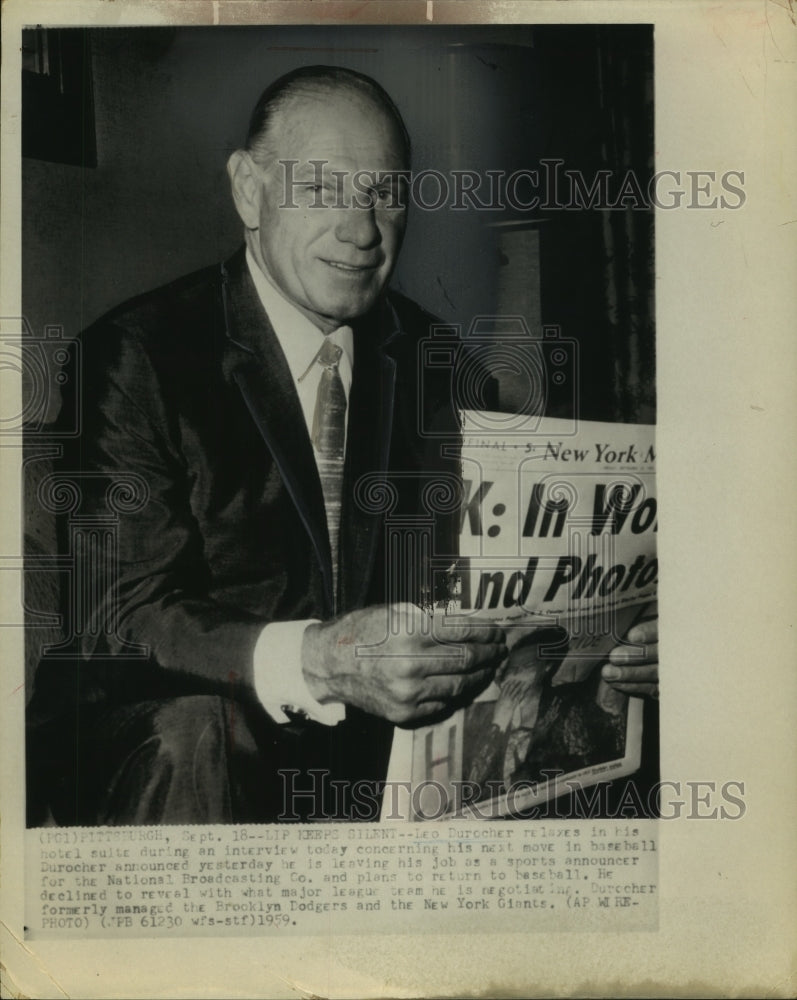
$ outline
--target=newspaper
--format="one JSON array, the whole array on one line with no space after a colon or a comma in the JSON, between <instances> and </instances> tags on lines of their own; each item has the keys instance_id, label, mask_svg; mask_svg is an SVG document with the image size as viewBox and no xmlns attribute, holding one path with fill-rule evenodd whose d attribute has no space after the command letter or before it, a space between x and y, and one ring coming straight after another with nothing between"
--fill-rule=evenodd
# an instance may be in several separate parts
<instances>
[{"instance_id":1,"label":"newspaper","mask_svg":"<svg viewBox=\"0 0 797 1000\"><path fill-rule=\"evenodd\" d=\"M389 777L395 783L410 774L410 791L403 817L415 820L459 816L471 818L522 815L539 803L573 790L634 773L641 766L642 700L625 696L602 679L599 667L655 601L658 575L656 548L655 446L652 426L539 418L529 434L522 417L506 432L507 414L463 411L463 496L459 563L447 569L449 599L434 606L432 627L443 642L447 625L473 621L496 623L506 629L508 653L491 684L473 703L440 722L412 730L396 730ZM396 802L385 803L395 819Z\"/></svg>"}]
</instances>

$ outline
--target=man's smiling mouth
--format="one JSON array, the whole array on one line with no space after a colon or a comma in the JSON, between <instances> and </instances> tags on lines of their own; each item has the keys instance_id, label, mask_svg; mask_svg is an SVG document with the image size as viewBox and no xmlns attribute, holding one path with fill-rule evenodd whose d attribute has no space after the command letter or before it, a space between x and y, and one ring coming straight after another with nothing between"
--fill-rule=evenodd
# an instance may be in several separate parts
<instances>
[{"instance_id":1,"label":"man's smiling mouth","mask_svg":"<svg viewBox=\"0 0 797 1000\"><path fill-rule=\"evenodd\" d=\"M352 265L337 261L323 259L323 262L329 266L341 271L352 273L356 273L374 270L378 265L374 264L370 265Z\"/></svg>"}]
</instances>

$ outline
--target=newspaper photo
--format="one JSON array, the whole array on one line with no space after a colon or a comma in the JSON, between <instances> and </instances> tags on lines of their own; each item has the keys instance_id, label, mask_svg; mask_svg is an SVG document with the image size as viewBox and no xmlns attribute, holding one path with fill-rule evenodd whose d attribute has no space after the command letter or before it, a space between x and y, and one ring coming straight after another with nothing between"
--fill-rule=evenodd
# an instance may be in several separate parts
<instances>
[{"instance_id":1,"label":"newspaper photo","mask_svg":"<svg viewBox=\"0 0 797 1000\"><path fill-rule=\"evenodd\" d=\"M446 625L470 621L497 623L507 630L508 655L490 686L470 705L437 724L396 732L390 773L396 780L411 771L410 818L529 816L534 805L561 794L633 773L640 765L642 702L610 687L600 675L610 650L622 643L635 622L649 613L657 592L655 453L653 427L541 418L532 421L521 415L465 411L463 415L463 501L460 526L460 560L448 570L450 598L433 609L433 628L444 642ZM395 807L385 802L383 818Z\"/></svg>"}]
</instances>

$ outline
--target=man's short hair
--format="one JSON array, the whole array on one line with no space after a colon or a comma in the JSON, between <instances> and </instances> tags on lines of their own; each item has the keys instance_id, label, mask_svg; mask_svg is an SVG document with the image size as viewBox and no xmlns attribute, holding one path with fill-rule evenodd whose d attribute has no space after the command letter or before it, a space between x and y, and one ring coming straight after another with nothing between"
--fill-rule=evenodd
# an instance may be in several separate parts
<instances>
[{"instance_id":1,"label":"man's short hair","mask_svg":"<svg viewBox=\"0 0 797 1000\"><path fill-rule=\"evenodd\" d=\"M295 69L277 79L262 93L251 115L245 148L258 163L265 164L274 152L270 144L270 132L280 111L290 99L303 93L316 93L320 89L349 89L367 96L383 109L393 121L399 135L406 166L410 165L411 147L410 138L398 108L383 87L369 76L346 68L321 65L312 65Z\"/></svg>"}]
</instances>

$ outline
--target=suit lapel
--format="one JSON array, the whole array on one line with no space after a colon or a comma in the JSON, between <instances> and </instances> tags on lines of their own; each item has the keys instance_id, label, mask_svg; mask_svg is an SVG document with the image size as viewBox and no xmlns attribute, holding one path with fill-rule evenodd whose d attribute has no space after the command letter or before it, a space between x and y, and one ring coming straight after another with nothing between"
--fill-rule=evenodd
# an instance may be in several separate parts
<instances>
[{"instance_id":1,"label":"suit lapel","mask_svg":"<svg viewBox=\"0 0 797 1000\"><path fill-rule=\"evenodd\" d=\"M223 280L226 335L224 359L225 375L239 387L246 405L278 467L283 480L310 537L322 569L330 612L334 608L332 567L324 501L313 450L289 367L254 287L242 250L224 267ZM384 512L366 510L354 497L355 485L366 475L385 473L389 464L397 363L386 350L400 335L399 321L393 309L385 303L377 315L355 329L354 377L349 402L346 462L344 476L337 611L363 606L370 584L376 549L384 529Z\"/></svg>"},{"instance_id":2,"label":"suit lapel","mask_svg":"<svg viewBox=\"0 0 797 1000\"><path fill-rule=\"evenodd\" d=\"M244 252L240 250L223 269L223 281L226 339L223 363L226 376L238 386L248 409L277 465L286 488L297 509L314 547L323 574L329 609L333 608L332 566L322 490L313 452L301 407L287 362L257 294L246 264Z\"/></svg>"}]
</instances>

